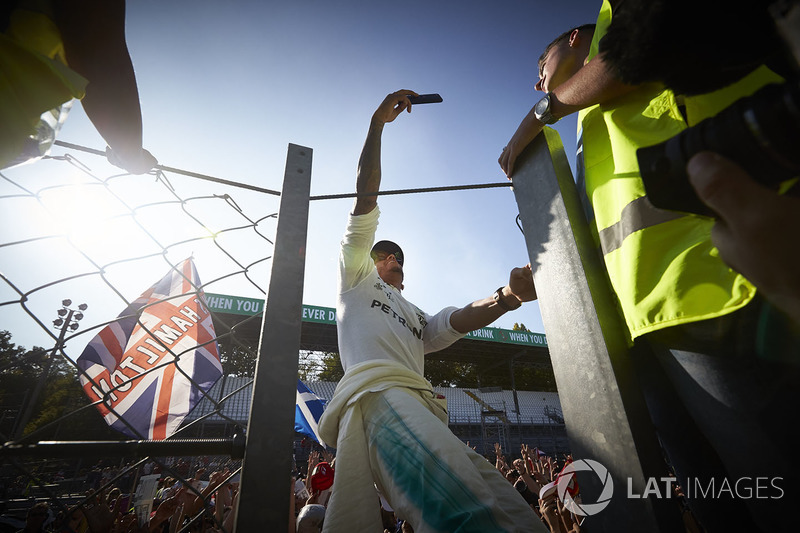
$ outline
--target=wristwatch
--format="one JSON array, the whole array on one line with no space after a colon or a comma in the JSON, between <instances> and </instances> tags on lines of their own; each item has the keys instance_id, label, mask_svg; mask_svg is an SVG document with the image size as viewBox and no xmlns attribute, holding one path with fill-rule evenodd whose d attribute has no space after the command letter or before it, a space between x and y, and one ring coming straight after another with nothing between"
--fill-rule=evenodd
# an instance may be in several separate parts
<instances>
[{"instance_id":1,"label":"wristwatch","mask_svg":"<svg viewBox=\"0 0 800 533\"><path fill-rule=\"evenodd\" d=\"M552 92L548 92L545 96L536 103L534 107L534 114L537 120L548 125L553 124L559 120L553 117L551 108L552 98Z\"/></svg>"},{"instance_id":2,"label":"wristwatch","mask_svg":"<svg viewBox=\"0 0 800 533\"><path fill-rule=\"evenodd\" d=\"M514 298L518 304L514 307L508 305L503 299L503 291L504 287L500 287L494 292L493 298L500 308L506 311L512 311L519 308L523 304L516 298Z\"/></svg>"}]
</instances>

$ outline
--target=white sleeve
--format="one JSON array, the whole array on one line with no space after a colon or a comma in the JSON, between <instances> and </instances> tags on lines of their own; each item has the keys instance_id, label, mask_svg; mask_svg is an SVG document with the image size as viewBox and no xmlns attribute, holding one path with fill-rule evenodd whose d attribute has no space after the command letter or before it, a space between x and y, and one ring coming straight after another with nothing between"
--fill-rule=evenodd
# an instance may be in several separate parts
<instances>
[{"instance_id":1,"label":"white sleeve","mask_svg":"<svg viewBox=\"0 0 800 533\"><path fill-rule=\"evenodd\" d=\"M430 353L441 350L449 346L466 335L466 333L460 333L451 326L450 322L450 318L453 313L459 309L456 307L446 307L433 316L425 314L426 324L423 333L423 337L424 353Z\"/></svg>"},{"instance_id":2,"label":"white sleeve","mask_svg":"<svg viewBox=\"0 0 800 533\"><path fill-rule=\"evenodd\" d=\"M377 206L371 212L361 215L349 215L347 228L341 244L339 272L339 292L341 293L354 287L374 269L374 263L370 256L370 252L374 241L380 212Z\"/></svg>"}]
</instances>

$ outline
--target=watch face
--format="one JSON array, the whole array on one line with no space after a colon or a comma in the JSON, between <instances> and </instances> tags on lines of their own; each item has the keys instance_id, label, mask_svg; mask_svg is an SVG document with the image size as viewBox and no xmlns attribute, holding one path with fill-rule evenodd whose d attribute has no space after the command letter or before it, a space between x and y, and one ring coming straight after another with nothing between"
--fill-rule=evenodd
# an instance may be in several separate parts
<instances>
[{"instance_id":1,"label":"watch face","mask_svg":"<svg viewBox=\"0 0 800 533\"><path fill-rule=\"evenodd\" d=\"M541 116L548 112L549 106L549 98L545 95L535 106L535 112L537 116Z\"/></svg>"}]
</instances>

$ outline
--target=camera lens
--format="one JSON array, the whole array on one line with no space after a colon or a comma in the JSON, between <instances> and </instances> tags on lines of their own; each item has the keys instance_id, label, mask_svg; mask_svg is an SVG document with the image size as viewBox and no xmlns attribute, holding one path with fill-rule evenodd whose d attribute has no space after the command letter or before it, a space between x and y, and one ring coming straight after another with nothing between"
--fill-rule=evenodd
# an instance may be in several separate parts
<instances>
[{"instance_id":1,"label":"camera lens","mask_svg":"<svg viewBox=\"0 0 800 533\"><path fill-rule=\"evenodd\" d=\"M768 85L749 97L741 99L717 115L705 120L663 143L637 150L637 157L648 198L655 207L713 216L713 212L704 205L696 195L688 180L686 164L696 153L707 150L718 153L736 162L755 179L764 185L775 188L781 183L800 174L800 150L796 149L800 141L800 88L794 83Z\"/></svg>"}]
</instances>

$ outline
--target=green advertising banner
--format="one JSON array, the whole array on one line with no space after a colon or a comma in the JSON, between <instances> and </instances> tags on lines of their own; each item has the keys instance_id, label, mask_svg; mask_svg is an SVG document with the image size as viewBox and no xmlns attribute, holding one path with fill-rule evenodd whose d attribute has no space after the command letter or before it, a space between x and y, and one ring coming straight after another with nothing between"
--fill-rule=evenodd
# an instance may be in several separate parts
<instances>
[{"instance_id":1,"label":"green advertising banner","mask_svg":"<svg viewBox=\"0 0 800 533\"><path fill-rule=\"evenodd\" d=\"M534 346L547 347L546 336L542 333L536 333L525 331L518 331L496 328L486 327L468 333L465 338L490 341L511 344L516 344Z\"/></svg>"},{"instance_id":2,"label":"green advertising banner","mask_svg":"<svg viewBox=\"0 0 800 533\"><path fill-rule=\"evenodd\" d=\"M525 331L516 331L498 328L485 327L469 333L464 338L478 340L541 347L547 347L547 342L544 334ZM248 316L259 314L263 312L264 300L234 296L206 293L206 303L210 310L215 312ZM314 306L304 304L302 318L304 322L322 323L336 325L336 314L335 309L326 307Z\"/></svg>"}]
</instances>

